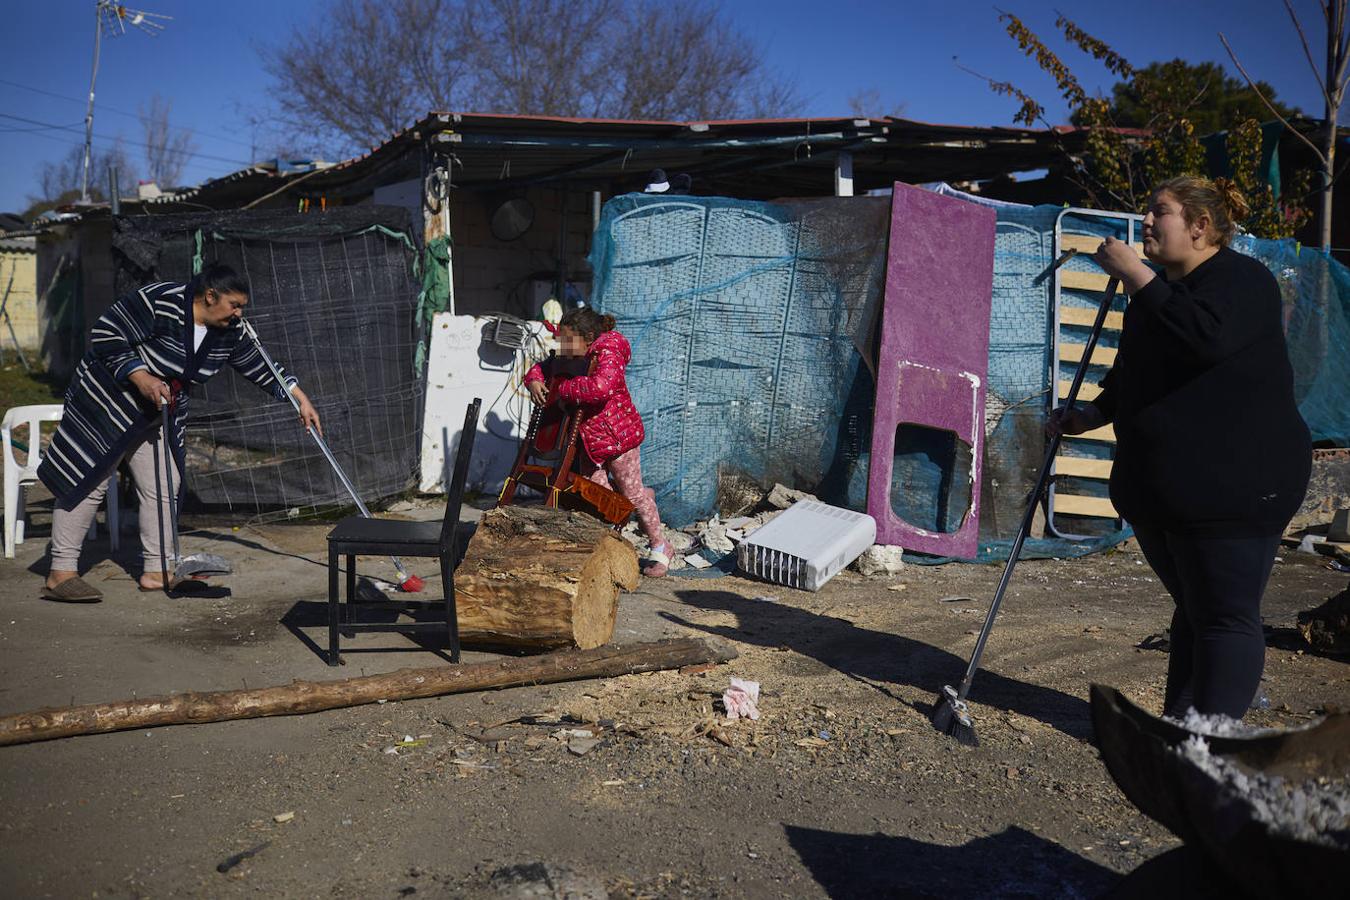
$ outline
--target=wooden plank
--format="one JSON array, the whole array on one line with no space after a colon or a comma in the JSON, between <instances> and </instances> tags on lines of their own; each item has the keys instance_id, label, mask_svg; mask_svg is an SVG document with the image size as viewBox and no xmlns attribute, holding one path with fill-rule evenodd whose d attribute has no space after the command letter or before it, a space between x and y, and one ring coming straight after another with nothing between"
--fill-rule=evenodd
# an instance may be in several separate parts
<instances>
[{"instance_id":1,"label":"wooden plank","mask_svg":"<svg viewBox=\"0 0 1350 900\"><path fill-rule=\"evenodd\" d=\"M1094 254L1103 241L1103 238L1090 235L1060 234L1060 253L1073 248L1078 250L1080 254ZM1142 259L1143 253L1142 243L1135 243L1131 245Z\"/></svg>"},{"instance_id":2,"label":"wooden plank","mask_svg":"<svg viewBox=\"0 0 1350 900\"><path fill-rule=\"evenodd\" d=\"M1089 440L1116 443L1116 436L1112 425L1107 425L1100 428L1078 435L1066 435L1065 440Z\"/></svg>"},{"instance_id":3,"label":"wooden plank","mask_svg":"<svg viewBox=\"0 0 1350 900\"><path fill-rule=\"evenodd\" d=\"M1081 384L1077 399L1089 401L1099 396L1101 392L1101 388L1096 384L1085 381ZM1071 380L1059 380L1059 395L1060 399L1067 399L1072 385Z\"/></svg>"},{"instance_id":4,"label":"wooden plank","mask_svg":"<svg viewBox=\"0 0 1350 900\"><path fill-rule=\"evenodd\" d=\"M713 638L683 638L620 646L607 645L589 650L566 650L525 658L499 658L477 663L400 669L394 672L326 682L300 681L272 687L210 692L192 692L87 705L51 708L0 716L0 747L63 737L178 724L192 724L305 713L390 701L426 698L509 687L546 684L681 668L690 665L727 662L737 657L735 648Z\"/></svg>"},{"instance_id":5,"label":"wooden plank","mask_svg":"<svg viewBox=\"0 0 1350 900\"><path fill-rule=\"evenodd\" d=\"M1109 280L1108 276L1102 272L1059 269L1061 290L1072 290L1098 292L1105 292Z\"/></svg>"},{"instance_id":6,"label":"wooden plank","mask_svg":"<svg viewBox=\"0 0 1350 900\"><path fill-rule=\"evenodd\" d=\"M1055 474L1058 475L1097 479L1109 479L1112 467L1112 459L1093 459L1078 457L1058 456L1055 460Z\"/></svg>"},{"instance_id":7,"label":"wooden plank","mask_svg":"<svg viewBox=\"0 0 1350 900\"><path fill-rule=\"evenodd\" d=\"M1095 308L1066 306L1061 305L1059 309L1059 321L1061 325L1081 326L1090 328L1094 325L1097 312ZM1103 328L1119 331L1123 328L1123 313L1112 311L1107 313Z\"/></svg>"},{"instance_id":8,"label":"wooden plank","mask_svg":"<svg viewBox=\"0 0 1350 900\"><path fill-rule=\"evenodd\" d=\"M1059 357L1061 361L1076 363L1080 361L1086 348L1085 344L1062 342L1059 348ZM1094 349L1091 359L1093 365L1108 367L1114 364L1118 351L1114 348L1099 346Z\"/></svg>"},{"instance_id":9,"label":"wooden plank","mask_svg":"<svg viewBox=\"0 0 1350 900\"><path fill-rule=\"evenodd\" d=\"M1052 514L1063 514L1116 519L1119 516L1110 500L1106 498L1092 497L1077 495L1068 495L1055 492L1052 509Z\"/></svg>"}]
</instances>

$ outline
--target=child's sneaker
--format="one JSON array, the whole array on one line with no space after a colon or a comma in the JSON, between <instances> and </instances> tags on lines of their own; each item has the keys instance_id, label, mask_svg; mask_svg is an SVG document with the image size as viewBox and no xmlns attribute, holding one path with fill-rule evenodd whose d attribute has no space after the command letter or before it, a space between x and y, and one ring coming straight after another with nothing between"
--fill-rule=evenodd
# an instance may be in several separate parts
<instances>
[{"instance_id":1,"label":"child's sneaker","mask_svg":"<svg viewBox=\"0 0 1350 900\"><path fill-rule=\"evenodd\" d=\"M671 545L664 541L651 547L646 558L647 565L642 568L642 574L651 577L662 577L667 574L670 561Z\"/></svg>"}]
</instances>

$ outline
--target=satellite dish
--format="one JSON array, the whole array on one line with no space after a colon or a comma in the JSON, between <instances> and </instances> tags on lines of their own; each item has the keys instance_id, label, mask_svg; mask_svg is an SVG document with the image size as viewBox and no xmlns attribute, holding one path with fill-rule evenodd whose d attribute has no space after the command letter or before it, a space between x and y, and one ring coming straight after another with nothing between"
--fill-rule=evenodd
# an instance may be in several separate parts
<instances>
[{"instance_id":1,"label":"satellite dish","mask_svg":"<svg viewBox=\"0 0 1350 900\"><path fill-rule=\"evenodd\" d=\"M505 201L498 205L490 216L490 225L493 236L498 240L504 242L514 241L526 233L533 223L535 214L533 205L525 197L516 197Z\"/></svg>"}]
</instances>

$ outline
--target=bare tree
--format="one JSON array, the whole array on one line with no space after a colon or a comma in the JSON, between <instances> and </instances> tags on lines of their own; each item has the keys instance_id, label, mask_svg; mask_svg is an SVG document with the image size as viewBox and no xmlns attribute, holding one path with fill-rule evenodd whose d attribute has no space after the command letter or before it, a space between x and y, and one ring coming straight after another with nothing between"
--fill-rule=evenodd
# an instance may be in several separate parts
<instances>
[{"instance_id":1,"label":"bare tree","mask_svg":"<svg viewBox=\"0 0 1350 900\"><path fill-rule=\"evenodd\" d=\"M456 18L469 43L464 89L458 99L472 105L476 111L508 113L522 112L568 116L594 116L604 105L614 77L607 69L607 50L602 44L614 17L622 13L619 0L588 0L579 3L566 0L463 0Z\"/></svg>"},{"instance_id":2,"label":"bare tree","mask_svg":"<svg viewBox=\"0 0 1350 900\"><path fill-rule=\"evenodd\" d=\"M718 6L697 2L683 2L660 8L644 3L627 4L611 39L610 72L617 90L609 109L612 114L631 118L691 120L780 115L798 106L792 86L766 72L760 50L748 36L730 27Z\"/></svg>"},{"instance_id":3,"label":"bare tree","mask_svg":"<svg viewBox=\"0 0 1350 900\"><path fill-rule=\"evenodd\" d=\"M170 124L171 102L156 94L151 99L148 107L141 106L139 116L143 129L147 178L164 188L180 185L183 168L196 151L192 129L174 129Z\"/></svg>"},{"instance_id":4,"label":"bare tree","mask_svg":"<svg viewBox=\"0 0 1350 900\"><path fill-rule=\"evenodd\" d=\"M264 66L274 79L273 94L282 114L294 128L309 133L317 144L347 148L374 146L430 110L450 110L459 95L467 57L467 40L458 27L462 5L454 0L338 0L326 8L321 21L297 27L284 43L260 48Z\"/></svg>"},{"instance_id":5,"label":"bare tree","mask_svg":"<svg viewBox=\"0 0 1350 900\"><path fill-rule=\"evenodd\" d=\"M42 163L38 173L39 196L30 196L30 201L35 204L53 203L59 199L78 199L81 186L83 163L83 145L75 145L59 161ZM120 140L107 149L95 147L91 149L89 193L92 200L107 200L108 169L112 167L118 170L119 183L124 186L136 184L136 174L124 147Z\"/></svg>"},{"instance_id":6,"label":"bare tree","mask_svg":"<svg viewBox=\"0 0 1350 900\"><path fill-rule=\"evenodd\" d=\"M1326 25L1325 68L1319 69L1310 49L1305 32L1289 0L1284 0L1284 4L1299 37L1306 57L1316 77L1324 99L1324 119L1320 147L1291 125L1248 74L1225 36L1220 32L1219 37L1235 66L1273 115L1296 136L1312 149L1320 165L1320 239L1323 251L1330 251L1334 183L1336 179L1335 162L1338 116L1350 77L1350 34L1347 30L1347 14L1348 0L1321 0L1320 4Z\"/></svg>"},{"instance_id":7,"label":"bare tree","mask_svg":"<svg viewBox=\"0 0 1350 900\"><path fill-rule=\"evenodd\" d=\"M720 6L710 0L511 0L336 0L321 23L295 30L283 43L261 50L281 112L297 130L319 135L332 150L375 145L430 110L627 118L706 119L793 113L801 104L791 83L768 72L758 46L729 23Z\"/></svg>"},{"instance_id":8,"label":"bare tree","mask_svg":"<svg viewBox=\"0 0 1350 900\"><path fill-rule=\"evenodd\" d=\"M902 117L905 107L905 103L887 104L883 100L881 91L873 87L858 90L848 98L849 112L859 117L879 115L883 114L895 117ZM882 108L886 105L891 105L890 111L883 113Z\"/></svg>"}]
</instances>

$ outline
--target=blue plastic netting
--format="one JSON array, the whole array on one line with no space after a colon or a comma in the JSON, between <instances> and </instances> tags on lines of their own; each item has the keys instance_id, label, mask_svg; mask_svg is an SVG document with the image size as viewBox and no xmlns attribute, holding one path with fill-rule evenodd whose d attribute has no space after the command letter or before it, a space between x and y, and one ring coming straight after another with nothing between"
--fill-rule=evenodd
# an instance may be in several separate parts
<instances>
[{"instance_id":1,"label":"blue plastic netting","mask_svg":"<svg viewBox=\"0 0 1350 900\"><path fill-rule=\"evenodd\" d=\"M714 513L720 477L734 472L769 486L774 480L815 492L829 502L864 510L875 384L865 358L874 359L874 330L883 291L890 198L835 198L767 203L714 198L668 198L630 193L606 203L592 252L596 307L615 316L634 348L628 383L648 429L641 455L646 479L655 489L664 520L678 527ZM1051 310L1048 289L1030 283L1051 261L1056 218L1066 234L1125 237L1124 222L1044 207L998 208L980 530L980 561L1005 558L1045 451L1041 425L1051 403ZM1234 248L1263 260L1276 274L1286 298L1286 322L1301 407L1317 441L1342 446L1350 442L1350 270L1326 256L1289 242L1240 238ZM944 502L955 464L950 441L926 446L920 438L898 448L891 494L896 511L921 528L951 531L957 526L964 505ZM1129 534L1111 520L1056 516L1058 528L1083 539L1032 539L1023 551L1030 556L1077 556L1113 545ZM1058 490L1105 497L1105 482L1061 479ZM1076 442L1066 453L1109 458L1112 445ZM1062 303L1092 308L1097 296L1066 291ZM1080 340L1086 333L1065 325L1062 340ZM1070 262L1070 269L1095 270L1084 257ZM1096 381L1105 371L1094 367L1087 380Z\"/></svg>"}]
</instances>

